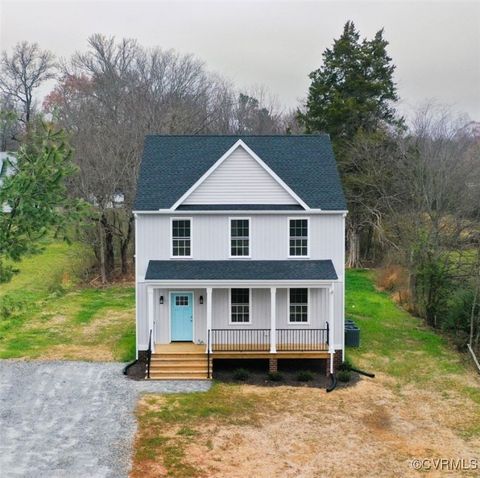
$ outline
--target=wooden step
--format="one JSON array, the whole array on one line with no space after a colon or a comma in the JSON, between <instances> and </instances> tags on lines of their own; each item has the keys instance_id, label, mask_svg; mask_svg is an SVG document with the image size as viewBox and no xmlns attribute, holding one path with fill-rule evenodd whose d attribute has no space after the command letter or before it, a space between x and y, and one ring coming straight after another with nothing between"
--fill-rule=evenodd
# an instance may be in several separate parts
<instances>
[{"instance_id":1,"label":"wooden step","mask_svg":"<svg viewBox=\"0 0 480 478\"><path fill-rule=\"evenodd\" d=\"M208 367L204 366L195 366L191 367L179 365L180 366L165 366L151 367L150 369L151 373L154 372L163 372L168 371L174 373L183 373L191 371L197 371L205 373L207 373L208 369Z\"/></svg>"},{"instance_id":2,"label":"wooden step","mask_svg":"<svg viewBox=\"0 0 480 478\"><path fill-rule=\"evenodd\" d=\"M195 352L187 353L177 352L179 353L170 353L152 354L152 361L153 359L162 358L181 358L183 357L188 358L197 357L201 357L207 360L207 355L208 354Z\"/></svg>"},{"instance_id":3,"label":"wooden step","mask_svg":"<svg viewBox=\"0 0 480 478\"><path fill-rule=\"evenodd\" d=\"M201 376L197 375L182 376L180 377L176 375L168 376L169 375L161 376L156 376L151 374L150 379L151 380L206 380L208 379L206 374L202 374Z\"/></svg>"}]
</instances>

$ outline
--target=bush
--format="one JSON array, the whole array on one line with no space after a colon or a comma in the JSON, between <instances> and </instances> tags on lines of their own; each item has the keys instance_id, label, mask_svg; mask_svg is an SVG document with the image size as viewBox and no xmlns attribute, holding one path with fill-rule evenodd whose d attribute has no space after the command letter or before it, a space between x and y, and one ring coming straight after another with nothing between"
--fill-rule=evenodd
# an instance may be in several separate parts
<instances>
[{"instance_id":1,"label":"bush","mask_svg":"<svg viewBox=\"0 0 480 478\"><path fill-rule=\"evenodd\" d=\"M22 300L9 295L4 295L0 300L0 318L6 319L11 317L16 314L20 313L25 307L25 302Z\"/></svg>"},{"instance_id":2,"label":"bush","mask_svg":"<svg viewBox=\"0 0 480 478\"><path fill-rule=\"evenodd\" d=\"M250 374L248 370L241 368L237 369L233 372L233 378L236 380L241 381L245 381L249 379Z\"/></svg>"},{"instance_id":3,"label":"bush","mask_svg":"<svg viewBox=\"0 0 480 478\"><path fill-rule=\"evenodd\" d=\"M337 374L337 379L341 382L349 382L351 379L351 372L348 370L340 370Z\"/></svg>"},{"instance_id":4,"label":"bush","mask_svg":"<svg viewBox=\"0 0 480 478\"><path fill-rule=\"evenodd\" d=\"M312 372L308 371L302 371L297 374L297 380L301 382L308 382L313 380L314 378L314 376Z\"/></svg>"},{"instance_id":5,"label":"bush","mask_svg":"<svg viewBox=\"0 0 480 478\"><path fill-rule=\"evenodd\" d=\"M348 358L346 358L339 367L339 370L342 371L349 371L351 370L353 366L351 362Z\"/></svg>"},{"instance_id":6,"label":"bush","mask_svg":"<svg viewBox=\"0 0 480 478\"><path fill-rule=\"evenodd\" d=\"M269 372L268 375L268 379L271 381L275 382L279 382L284 380L284 376L279 372L278 371L276 372Z\"/></svg>"}]
</instances>

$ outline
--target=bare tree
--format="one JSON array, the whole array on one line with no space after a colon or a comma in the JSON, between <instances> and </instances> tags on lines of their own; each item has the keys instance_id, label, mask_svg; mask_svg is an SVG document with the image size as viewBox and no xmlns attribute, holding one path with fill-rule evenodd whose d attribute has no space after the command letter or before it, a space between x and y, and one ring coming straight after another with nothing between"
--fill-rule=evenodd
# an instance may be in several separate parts
<instances>
[{"instance_id":1,"label":"bare tree","mask_svg":"<svg viewBox=\"0 0 480 478\"><path fill-rule=\"evenodd\" d=\"M181 55L171 50L145 49L129 38L120 41L100 35L93 35L89 40L89 50L74 55L70 61L62 66L62 76L55 89L46 99L45 107L59 123L71 132L76 161L81 171L71 186L72 192L93 204L99 213L86 236L96 251L102 278L107 281L111 276L116 263L120 262L122 271L126 273L133 234L133 221L132 210L141 155L145 135L151 133L181 134L230 133L238 131L238 94L229 82L207 71L203 63L190 55ZM255 106L251 109L253 119L247 130L253 133L261 127L263 132L270 132L276 128L277 117L259 101L255 99Z\"/></svg>"},{"instance_id":2,"label":"bare tree","mask_svg":"<svg viewBox=\"0 0 480 478\"><path fill-rule=\"evenodd\" d=\"M18 43L14 48L11 55L3 51L0 62L0 90L3 94L12 99L19 105L22 113L20 117L21 121L28 125L32 115L34 106L34 91L44 82L55 77L55 70L56 66L53 54L45 50L41 50L38 44L25 42Z\"/></svg>"}]
</instances>

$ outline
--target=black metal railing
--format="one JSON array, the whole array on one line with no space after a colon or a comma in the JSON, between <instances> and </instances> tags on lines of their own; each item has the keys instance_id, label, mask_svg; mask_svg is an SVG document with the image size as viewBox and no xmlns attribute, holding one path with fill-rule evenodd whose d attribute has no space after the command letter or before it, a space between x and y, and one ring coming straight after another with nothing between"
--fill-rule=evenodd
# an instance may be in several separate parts
<instances>
[{"instance_id":1,"label":"black metal railing","mask_svg":"<svg viewBox=\"0 0 480 478\"><path fill-rule=\"evenodd\" d=\"M207 333L207 362L208 360L207 369L207 378L210 379L211 377L211 370L210 359L211 339L211 330L208 330Z\"/></svg>"},{"instance_id":2,"label":"black metal railing","mask_svg":"<svg viewBox=\"0 0 480 478\"><path fill-rule=\"evenodd\" d=\"M208 335L208 358L210 361L210 347L213 353L218 352L249 352L270 351L271 341L271 329L212 329ZM292 352L325 351L329 349L329 327L327 322L325 329L301 328L276 329L275 339L276 349L278 352L285 351Z\"/></svg>"},{"instance_id":3,"label":"black metal railing","mask_svg":"<svg viewBox=\"0 0 480 478\"><path fill-rule=\"evenodd\" d=\"M149 334L149 338L147 354L147 377L149 380L150 376L151 359L152 355L152 329L150 329Z\"/></svg>"},{"instance_id":4,"label":"black metal railing","mask_svg":"<svg viewBox=\"0 0 480 478\"><path fill-rule=\"evenodd\" d=\"M231 351L245 352L250 351L270 351L270 329L212 329L212 352Z\"/></svg>"},{"instance_id":5,"label":"black metal railing","mask_svg":"<svg viewBox=\"0 0 480 478\"><path fill-rule=\"evenodd\" d=\"M288 328L290 329L276 329L276 347L277 351L303 352L310 351L319 351L328 350L328 329L314 329L310 328L306 329Z\"/></svg>"}]
</instances>

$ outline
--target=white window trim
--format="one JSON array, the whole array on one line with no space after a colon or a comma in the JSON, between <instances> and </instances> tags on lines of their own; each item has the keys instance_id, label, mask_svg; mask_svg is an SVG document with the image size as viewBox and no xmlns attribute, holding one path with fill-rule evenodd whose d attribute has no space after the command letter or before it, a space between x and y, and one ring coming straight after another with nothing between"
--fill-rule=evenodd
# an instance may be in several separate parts
<instances>
[{"instance_id":1,"label":"white window trim","mask_svg":"<svg viewBox=\"0 0 480 478\"><path fill-rule=\"evenodd\" d=\"M311 325L311 295L310 288L306 287L289 287L287 290L287 321L288 325L296 326ZM290 319L290 289L302 289L307 288L307 322L292 322Z\"/></svg>"},{"instance_id":2,"label":"white window trim","mask_svg":"<svg viewBox=\"0 0 480 478\"><path fill-rule=\"evenodd\" d=\"M229 325L236 326L252 325L253 322L252 317L253 306L252 297L252 288L246 287L232 287L228 289L228 309ZM232 289L249 289L249 322L232 322L232 312L231 308L232 304L231 300L232 296Z\"/></svg>"},{"instance_id":3,"label":"white window trim","mask_svg":"<svg viewBox=\"0 0 480 478\"><path fill-rule=\"evenodd\" d=\"M169 234L170 240L170 259L188 259L193 258L193 221L192 217L170 217L170 230ZM177 256L173 255L173 220L190 220L190 255L186 256Z\"/></svg>"},{"instance_id":4,"label":"white window trim","mask_svg":"<svg viewBox=\"0 0 480 478\"><path fill-rule=\"evenodd\" d=\"M293 216L287 218L287 254L288 258L295 259L306 259L310 258L311 233L310 222L310 218L303 216ZM307 255L290 255L290 220L307 220Z\"/></svg>"},{"instance_id":5,"label":"white window trim","mask_svg":"<svg viewBox=\"0 0 480 478\"><path fill-rule=\"evenodd\" d=\"M233 216L228 218L229 236L229 259L248 259L252 257L251 224L251 217L233 217ZM231 234L232 230L231 225L232 220L248 220L248 232L249 250L249 254L242 256L232 256L231 251L232 236Z\"/></svg>"}]
</instances>

